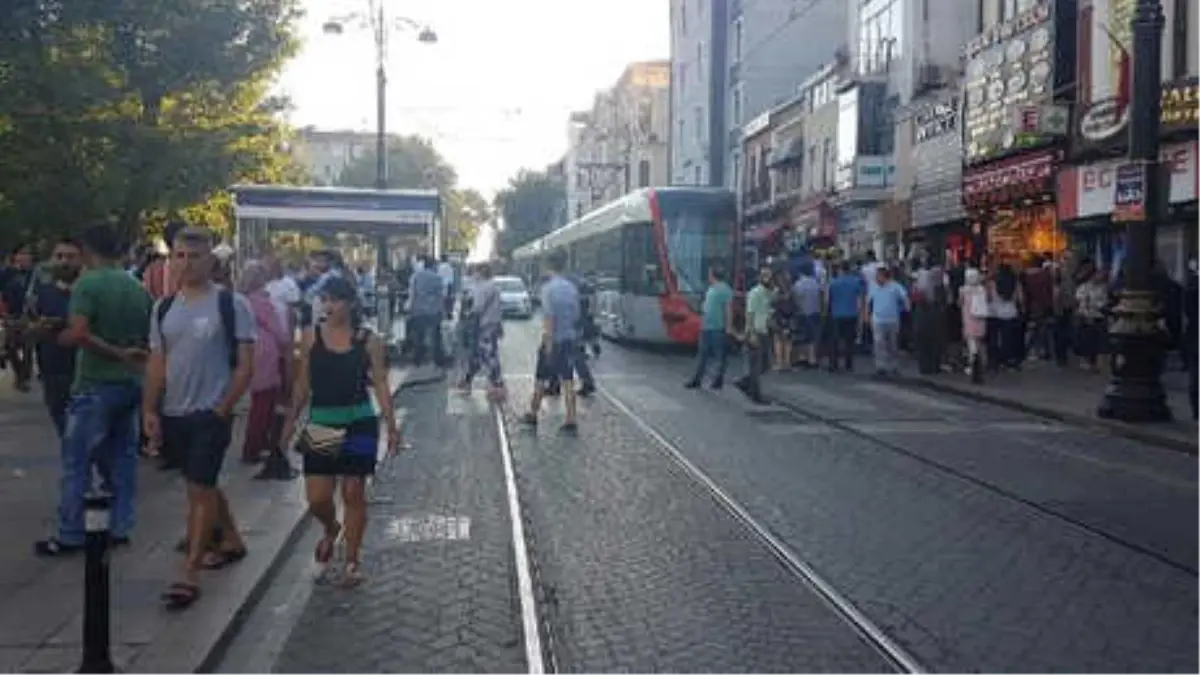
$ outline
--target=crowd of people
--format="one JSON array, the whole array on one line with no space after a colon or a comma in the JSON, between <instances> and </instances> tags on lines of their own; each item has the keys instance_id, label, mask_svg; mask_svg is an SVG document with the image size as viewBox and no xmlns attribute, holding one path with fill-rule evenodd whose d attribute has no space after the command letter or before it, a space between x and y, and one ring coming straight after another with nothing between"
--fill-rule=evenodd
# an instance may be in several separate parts
<instances>
[{"instance_id":1,"label":"crowd of people","mask_svg":"<svg viewBox=\"0 0 1200 675\"><path fill-rule=\"evenodd\" d=\"M106 225L89 226L77 239L60 240L40 267L30 246L17 248L1 280L5 336L17 391L26 392L39 380L48 414L62 443L62 481L55 532L33 546L38 557L57 558L81 552L84 541L84 498L95 488L112 494L111 544L128 545L135 530L139 454L183 475L188 509L179 574L162 593L167 608L184 610L200 597L203 570L221 570L249 554L236 523L236 510L220 487L223 462L233 440L232 418L243 400L250 400L240 458L249 465L280 455L294 437L302 458L310 508L325 530L315 558L330 564L336 542L345 542L345 564L334 576L347 587L361 582L360 553L366 522L365 482L374 471L381 435L391 454L403 447L390 399L383 342L365 323L364 290L334 251L320 251L285 267L273 254L249 261L235 274L232 250L216 243L209 231L174 222L165 229L165 251L142 248L129 255L115 230ZM339 483L344 509L340 521L333 500ZM21 350L36 354L36 381L33 363Z\"/></svg>"},{"instance_id":2,"label":"crowd of people","mask_svg":"<svg viewBox=\"0 0 1200 675\"><path fill-rule=\"evenodd\" d=\"M749 375L740 384L752 398L759 399L758 377L767 370L820 367L822 360L830 371L853 370L855 354L873 354L876 375L897 374L902 350L915 355L919 373L963 372L979 383L1006 370L1019 370L1028 359L1041 359L1067 368L1074 361L1082 370L1106 369L1111 352L1109 329L1124 281L1089 259L1067 255L1056 259L1047 254L1030 256L1023 264L1005 260L984 270L965 262L947 268L923 258L883 264L870 251L859 260L802 259L790 269L767 264L746 299L747 330L738 336L750 347ZM1189 370L1192 412L1196 415L1197 279L1194 260L1185 284L1173 280L1161 265L1155 265L1151 283L1168 349L1177 352ZM716 333L727 333L728 319L719 319L730 293L722 271L711 282L705 302L705 332L697 377L687 384L695 387L708 361L725 358ZM723 364L712 384L721 385Z\"/></svg>"}]
</instances>

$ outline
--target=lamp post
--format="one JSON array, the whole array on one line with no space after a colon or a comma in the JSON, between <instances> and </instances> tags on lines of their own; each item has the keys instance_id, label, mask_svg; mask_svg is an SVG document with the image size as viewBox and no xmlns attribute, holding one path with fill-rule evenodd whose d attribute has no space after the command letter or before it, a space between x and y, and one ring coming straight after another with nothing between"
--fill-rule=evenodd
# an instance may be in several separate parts
<instances>
[{"instance_id":1,"label":"lamp post","mask_svg":"<svg viewBox=\"0 0 1200 675\"><path fill-rule=\"evenodd\" d=\"M371 30L375 49L377 122L376 139L376 188L387 189L388 181L386 110L386 92L387 82L386 65L390 35L393 30L413 29L417 34L417 40L424 44L435 44L438 40L437 34L430 28L406 17L388 18L383 0L371 0L367 13L354 13L329 19L323 26L325 34L338 35L344 33L347 25Z\"/></svg>"},{"instance_id":2,"label":"lamp post","mask_svg":"<svg viewBox=\"0 0 1200 675\"><path fill-rule=\"evenodd\" d=\"M1138 0L1132 21L1133 65L1129 123L1129 163L1120 173L1126 176L1124 185L1118 180L1118 206L1127 203L1132 207L1126 232L1127 252L1124 264L1125 286L1114 312L1116 319L1111 328L1111 335L1116 348L1112 378L1097 412L1099 417L1130 422L1169 422L1172 416L1160 378L1165 361L1167 339L1160 322L1151 282L1157 223L1166 213L1168 183L1159 159L1161 115L1161 54L1165 19L1160 0Z\"/></svg>"}]
</instances>

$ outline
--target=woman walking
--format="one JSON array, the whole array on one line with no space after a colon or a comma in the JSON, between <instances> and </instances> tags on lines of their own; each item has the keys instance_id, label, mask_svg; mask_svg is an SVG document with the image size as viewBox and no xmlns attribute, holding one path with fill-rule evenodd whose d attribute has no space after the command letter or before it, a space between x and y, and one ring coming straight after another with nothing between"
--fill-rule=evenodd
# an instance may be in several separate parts
<instances>
[{"instance_id":1,"label":"woman walking","mask_svg":"<svg viewBox=\"0 0 1200 675\"><path fill-rule=\"evenodd\" d=\"M961 331L966 346L967 358L967 371L974 383L981 384L983 380L985 345L990 311L989 294L982 282L980 270L973 268L967 268L964 275L964 284L959 290L959 299L957 304L961 313Z\"/></svg>"},{"instance_id":2,"label":"woman walking","mask_svg":"<svg viewBox=\"0 0 1200 675\"><path fill-rule=\"evenodd\" d=\"M469 301L463 303L464 311L460 314L469 351L467 367L459 384L460 393L469 394L475 376L481 369L486 371L490 387L489 396L497 402L505 398L505 389L502 377L498 343L502 335L502 314L500 304L500 291L493 278L490 264L482 263L474 267L474 278L469 288Z\"/></svg>"},{"instance_id":3,"label":"woman walking","mask_svg":"<svg viewBox=\"0 0 1200 675\"><path fill-rule=\"evenodd\" d=\"M287 368L290 362L293 340L283 325L276 306L266 290L270 275L266 264L251 260L242 271L240 291L247 299L253 313L259 337L255 343L254 366L250 388L251 398L243 446L243 463L258 463L278 444L276 407L281 401L281 394L285 389Z\"/></svg>"},{"instance_id":4,"label":"woman walking","mask_svg":"<svg viewBox=\"0 0 1200 675\"><path fill-rule=\"evenodd\" d=\"M346 562L340 584L353 587L366 579L361 570L361 549L367 521L366 479L375 473L379 441L379 419L370 399L373 392L383 418L389 456L400 448L400 434L393 411L382 344L378 337L362 327L357 288L345 278L329 278L320 295L326 320L304 331L291 406L282 438L290 438L300 413L306 405L310 407L309 423L297 448L304 453L303 465L309 509L325 530L314 555L319 564L330 563L339 536L345 534ZM339 521L333 496L339 482L345 510L343 521Z\"/></svg>"}]
</instances>

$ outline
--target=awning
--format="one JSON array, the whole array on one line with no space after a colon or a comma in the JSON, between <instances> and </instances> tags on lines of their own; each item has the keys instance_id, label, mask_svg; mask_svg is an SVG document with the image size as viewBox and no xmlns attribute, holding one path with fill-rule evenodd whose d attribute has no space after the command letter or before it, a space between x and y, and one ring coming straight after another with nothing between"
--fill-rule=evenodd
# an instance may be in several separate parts
<instances>
[{"instance_id":1,"label":"awning","mask_svg":"<svg viewBox=\"0 0 1200 675\"><path fill-rule=\"evenodd\" d=\"M803 154L804 146L803 137L798 136L789 140L782 150L777 149L772 152L771 160L767 164L768 168L781 168L794 165L803 160Z\"/></svg>"},{"instance_id":2,"label":"awning","mask_svg":"<svg viewBox=\"0 0 1200 675\"><path fill-rule=\"evenodd\" d=\"M784 227L783 223L776 222L756 227L747 231L744 236L745 240L750 243L760 243L768 240L777 235Z\"/></svg>"}]
</instances>

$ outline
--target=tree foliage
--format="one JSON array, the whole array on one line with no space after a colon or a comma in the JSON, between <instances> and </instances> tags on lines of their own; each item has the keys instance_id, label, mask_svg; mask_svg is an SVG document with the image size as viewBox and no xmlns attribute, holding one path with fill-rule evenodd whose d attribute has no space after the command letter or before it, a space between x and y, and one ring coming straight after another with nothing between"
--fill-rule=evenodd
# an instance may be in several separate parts
<instances>
[{"instance_id":1,"label":"tree foliage","mask_svg":"<svg viewBox=\"0 0 1200 675\"><path fill-rule=\"evenodd\" d=\"M498 234L496 246L498 255L506 258L515 249L548 233L565 220L566 200L566 187L563 182L544 172L523 170L509 180L509 185L496 196L495 207L503 221L503 227Z\"/></svg>"},{"instance_id":2,"label":"tree foliage","mask_svg":"<svg viewBox=\"0 0 1200 675\"><path fill-rule=\"evenodd\" d=\"M387 188L392 189L416 189L437 190L442 198L445 217L445 251L467 251L482 225L491 219L491 209L486 199L476 190L469 188L458 188L458 173L439 152L429 139L414 135L388 137L388 175ZM377 183L377 154L373 148L345 167L337 182L340 186L375 187Z\"/></svg>"},{"instance_id":3,"label":"tree foliage","mask_svg":"<svg viewBox=\"0 0 1200 675\"><path fill-rule=\"evenodd\" d=\"M293 26L299 14L294 0L106 0L102 2L72 2L65 0L4 0L0 9L0 158L0 231L8 235L46 237L69 232L89 221L110 220L134 237L147 225L178 214L200 223L219 226L229 221L227 187L238 182L271 182L301 178L283 148L288 136L277 115L286 103L268 96L269 86L298 47Z\"/></svg>"}]
</instances>

